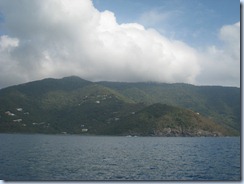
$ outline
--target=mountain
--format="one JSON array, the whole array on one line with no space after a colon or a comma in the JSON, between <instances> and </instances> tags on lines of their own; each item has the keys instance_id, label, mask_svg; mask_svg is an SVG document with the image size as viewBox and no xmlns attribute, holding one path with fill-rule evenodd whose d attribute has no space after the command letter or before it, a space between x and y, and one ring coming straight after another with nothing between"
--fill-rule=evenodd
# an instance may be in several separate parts
<instances>
[{"instance_id":1,"label":"mountain","mask_svg":"<svg viewBox=\"0 0 244 184\"><path fill-rule=\"evenodd\" d=\"M220 125L207 118L204 117L198 113L185 109L177 107L164 104L157 103L149 106L141 110L126 117L124 117L115 125L108 131L121 135L129 135L144 136L148 135L157 136L215 136L230 135L234 133L230 129L228 130L224 128Z\"/></svg>"},{"instance_id":2,"label":"mountain","mask_svg":"<svg viewBox=\"0 0 244 184\"><path fill-rule=\"evenodd\" d=\"M7 88L0 90L0 132L27 132L50 133L58 133L62 132L75 133L80 133L85 132L87 128L91 134L102 134L108 122L111 122L118 117L122 116L130 111L139 109L143 107L142 105L134 103L132 100L109 88L75 77L67 77L62 79L45 79L40 81L36 81Z\"/></svg>"},{"instance_id":3,"label":"mountain","mask_svg":"<svg viewBox=\"0 0 244 184\"><path fill-rule=\"evenodd\" d=\"M196 86L188 84L178 83L174 84L160 83L129 83L121 82L123 83L113 82L101 82L100 84L120 92L122 94L127 97L131 99L136 103L142 102L148 105L151 105L155 103L159 103L171 105L189 109L209 118L215 121L224 126L230 127L234 130L240 131L241 124L241 97L240 88L234 87L210 86Z\"/></svg>"},{"instance_id":4,"label":"mountain","mask_svg":"<svg viewBox=\"0 0 244 184\"><path fill-rule=\"evenodd\" d=\"M0 90L0 132L54 133L58 133L65 132L70 133L102 135L123 135L130 134L135 135L174 136L205 136L228 135L240 135L240 89L227 87L195 86L187 84L138 83L93 82L87 81L75 76L58 79L44 79L10 87Z\"/></svg>"}]
</instances>

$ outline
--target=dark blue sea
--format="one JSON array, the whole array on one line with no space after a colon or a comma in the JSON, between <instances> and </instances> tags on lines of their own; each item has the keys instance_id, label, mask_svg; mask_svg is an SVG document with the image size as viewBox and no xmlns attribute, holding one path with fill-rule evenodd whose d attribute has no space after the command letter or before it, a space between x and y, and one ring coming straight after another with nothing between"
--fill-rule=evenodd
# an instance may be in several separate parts
<instances>
[{"instance_id":1,"label":"dark blue sea","mask_svg":"<svg viewBox=\"0 0 244 184\"><path fill-rule=\"evenodd\" d=\"M19 181L66 180L93 180L155 180L159 181L166 180L209 181L218 180L241 180L240 157L240 137L200 137L196 138L184 137L129 137L97 136L61 135L45 135L5 134L0 134L0 179L8 181Z\"/></svg>"}]
</instances>

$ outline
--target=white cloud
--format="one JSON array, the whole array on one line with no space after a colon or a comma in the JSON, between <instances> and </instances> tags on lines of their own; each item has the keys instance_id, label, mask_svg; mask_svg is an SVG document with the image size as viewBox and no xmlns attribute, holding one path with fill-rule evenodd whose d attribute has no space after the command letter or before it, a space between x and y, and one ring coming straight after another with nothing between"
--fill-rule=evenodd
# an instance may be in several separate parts
<instances>
[{"instance_id":1,"label":"white cloud","mask_svg":"<svg viewBox=\"0 0 244 184\"><path fill-rule=\"evenodd\" d=\"M16 79L18 79L18 75L17 73L13 73L12 76L14 78L8 78L9 71L13 71L19 69L17 68L16 67L16 61L10 58L10 56L14 49L18 47L19 43L19 40L15 38L11 38L7 36L0 36L0 87L2 86L6 86L10 84L16 84L16 80L18 82L22 82Z\"/></svg>"},{"instance_id":2,"label":"white cloud","mask_svg":"<svg viewBox=\"0 0 244 184\"><path fill-rule=\"evenodd\" d=\"M217 84L221 85L240 86L240 22L230 25L226 25L221 28L219 32L219 37L223 42L223 47L218 47L214 45L210 46L202 53L200 65L202 69L202 73L197 77L198 82L202 84Z\"/></svg>"},{"instance_id":3,"label":"white cloud","mask_svg":"<svg viewBox=\"0 0 244 184\"><path fill-rule=\"evenodd\" d=\"M7 52L10 52L12 48L17 47L19 42L18 39L14 38L9 38L9 37L5 35L6 36L1 36L0 39L0 51L2 52L6 52L7 49Z\"/></svg>"},{"instance_id":4,"label":"white cloud","mask_svg":"<svg viewBox=\"0 0 244 184\"><path fill-rule=\"evenodd\" d=\"M2 87L16 83L29 81L47 77L60 77L70 75L77 75L89 80L134 81L182 82L191 83L197 83L196 78L200 73L201 70L205 71L207 67L211 66L210 61L205 63L201 62L204 56L195 49L180 41L176 40L171 40L161 35L156 31L152 29L146 29L141 25L136 23L126 24L117 24L115 15L109 11L100 12L95 8L90 0L41 0L19 0L18 2L6 0L0 0L0 11L4 16L5 23L2 25L6 31L6 35L2 36L0 40L0 87ZM234 50L223 55L218 52L225 52L225 48L221 49L217 48L206 52L212 60L221 56L227 66L228 64L227 59L231 53L235 55ZM232 36L232 29L227 26L222 29L220 36L226 43L226 47L236 45L232 40L228 41L226 35ZM205 83L204 73L201 73L199 80ZM229 73L236 72L234 67Z\"/></svg>"}]
</instances>

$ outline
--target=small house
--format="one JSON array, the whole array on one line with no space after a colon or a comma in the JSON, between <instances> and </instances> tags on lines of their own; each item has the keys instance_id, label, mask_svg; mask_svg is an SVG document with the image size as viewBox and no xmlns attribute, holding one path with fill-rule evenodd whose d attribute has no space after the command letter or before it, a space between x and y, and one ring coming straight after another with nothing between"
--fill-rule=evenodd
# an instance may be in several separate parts
<instances>
[{"instance_id":1,"label":"small house","mask_svg":"<svg viewBox=\"0 0 244 184\"><path fill-rule=\"evenodd\" d=\"M88 132L88 129L84 129L86 128L82 129L82 132Z\"/></svg>"},{"instance_id":2,"label":"small house","mask_svg":"<svg viewBox=\"0 0 244 184\"><path fill-rule=\"evenodd\" d=\"M15 119L17 120L13 120L13 122L21 122L23 120L21 119Z\"/></svg>"},{"instance_id":3,"label":"small house","mask_svg":"<svg viewBox=\"0 0 244 184\"><path fill-rule=\"evenodd\" d=\"M16 110L20 112L23 111L23 108L16 108Z\"/></svg>"}]
</instances>

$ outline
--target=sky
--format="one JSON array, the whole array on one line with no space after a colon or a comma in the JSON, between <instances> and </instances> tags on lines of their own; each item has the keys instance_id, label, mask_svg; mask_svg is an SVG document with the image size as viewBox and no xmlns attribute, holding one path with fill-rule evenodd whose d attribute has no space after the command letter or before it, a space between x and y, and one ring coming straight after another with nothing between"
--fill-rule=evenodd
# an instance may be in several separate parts
<instances>
[{"instance_id":1,"label":"sky","mask_svg":"<svg viewBox=\"0 0 244 184\"><path fill-rule=\"evenodd\" d=\"M240 86L240 1L236 0L92 0L17 0L0 0L0 88L31 81L50 77L57 78L73 75L92 81L156 82L177 83L181 82L197 85L203 85Z\"/></svg>"}]
</instances>

